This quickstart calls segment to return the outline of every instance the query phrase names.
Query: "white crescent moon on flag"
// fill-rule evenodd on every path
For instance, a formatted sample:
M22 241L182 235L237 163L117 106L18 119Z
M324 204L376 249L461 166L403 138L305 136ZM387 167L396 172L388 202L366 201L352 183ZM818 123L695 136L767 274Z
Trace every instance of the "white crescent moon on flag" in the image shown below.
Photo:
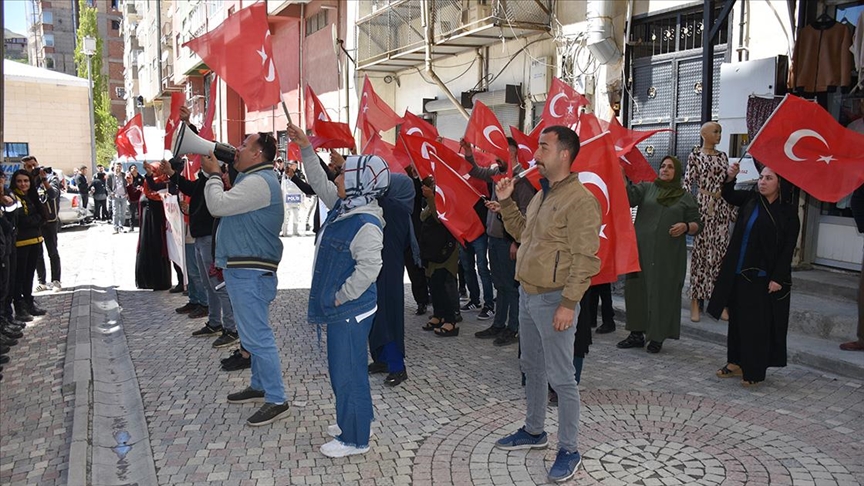
M567 98L566 94L562 93L559 93L553 97L550 101L549 108L550 115L551 115L556 118L560 118L562 115L556 113L555 110L555 105L558 99L561 98Z
M609 209L611 205L607 184L605 182L598 174L591 172L579 172L579 179L582 184L593 184L599 188L604 195L606 199L607 203L605 214L609 214Z
M500 133L504 136L503 132L498 127L489 125L483 131L484 136L489 143L495 147L500 149L501 147L491 140L490 136L492 132L496 131Z
M445 206L446 202L446 197L444 192L442 188L436 184L435 189L436 194L440 195L442 202L441 200L440 208L435 208L438 209L438 219L447 220L447 215L446 211L442 212Z
M273 60L272 62L272 58L269 62L268 74L265 78L265 81L270 82L274 81L275 79L275 70Z
M808 137L815 138L823 143L826 148L830 148L825 139L816 131L808 129L801 129L792 133L788 138L784 145L784 152L787 158L794 161L803 161L808 160L796 156L793 150L796 144L802 139Z
M531 148L523 144L518 144L519 151L520 150L524 150L530 153L532 153L532 152Z
M418 133L425 136L425 135L422 131L422 130L416 127L413 127L406 131L407 136L408 135L411 135L415 133Z
M426 160L431 160L430 153L438 155L435 147L427 142L423 142L421 146L421 154Z
M137 126L132 126L126 131L126 136L129 141L133 146L137 147L141 147L143 144L143 135L140 128Z

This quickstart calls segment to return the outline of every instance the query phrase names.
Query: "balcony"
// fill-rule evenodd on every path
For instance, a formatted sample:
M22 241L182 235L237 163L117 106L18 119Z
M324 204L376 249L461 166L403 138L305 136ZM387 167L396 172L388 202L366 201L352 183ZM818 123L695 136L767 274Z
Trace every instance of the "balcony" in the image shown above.
M124 3L122 12L124 17L129 20L140 20L141 17L137 10L134 0L125 0Z
M550 31L551 13L551 0L518 1L498 0L428 0L431 5L434 38L432 52L433 60L450 56L499 42L503 38L508 40ZM425 34L422 22L422 2L415 0L361 0L358 11L366 15L357 21L358 70L396 72L423 64L425 60Z

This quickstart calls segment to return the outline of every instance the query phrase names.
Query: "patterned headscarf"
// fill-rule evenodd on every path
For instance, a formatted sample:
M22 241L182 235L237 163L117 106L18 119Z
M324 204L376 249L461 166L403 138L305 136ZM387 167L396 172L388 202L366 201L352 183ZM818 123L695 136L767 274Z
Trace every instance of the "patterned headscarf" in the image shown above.
M363 206L385 194L390 186L390 170L388 165L382 158L372 155L347 156L343 169L346 197L339 206L339 213L343 214Z

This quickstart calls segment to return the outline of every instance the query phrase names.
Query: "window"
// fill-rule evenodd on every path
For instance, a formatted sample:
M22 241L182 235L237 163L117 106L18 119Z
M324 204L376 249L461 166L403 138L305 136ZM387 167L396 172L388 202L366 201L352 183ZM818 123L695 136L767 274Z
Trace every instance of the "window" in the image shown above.
M119 9L118 8L118 0L111 0L111 8L115 10Z
M306 31L305 35L308 36L326 27L327 23L327 14L328 10L324 10L322 9L316 14L306 19Z
M88 7L95 8L96 6L96 1L94 0L86 0L86 3Z
M112 30L116 30L115 31L120 29L120 21L116 20L112 20L111 23Z
M8 143L4 143L4 157L10 158L14 157L17 158L23 157L29 155L29 143Z
M115 93L117 98L124 99L126 98L126 93L124 88L120 87L115 87Z
M53 34L49 34L45 33L43 38L43 42L45 47L54 47L54 36Z
M53 69L55 68L55 64L54 59L50 57L46 57L44 61L45 68L49 69Z
M53 12L49 11L43 11L42 16L42 23L45 24L53 24Z

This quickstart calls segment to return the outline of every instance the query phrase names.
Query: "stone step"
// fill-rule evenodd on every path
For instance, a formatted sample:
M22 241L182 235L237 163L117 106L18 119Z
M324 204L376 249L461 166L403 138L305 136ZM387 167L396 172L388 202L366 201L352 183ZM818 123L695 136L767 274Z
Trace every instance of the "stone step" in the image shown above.
M830 373L857 379L864 377L864 352L849 352L840 350L838 346L841 341L851 340L854 336L854 332L841 340L826 339L800 333L792 329L792 322L796 314L790 317L790 331L787 338L787 355L789 363L799 364ZM689 311L682 311L681 327L682 337L715 343L725 347L728 328L727 322L716 321L709 316L703 316L701 322L695 323L689 320ZM621 326L626 322L626 311L623 295L613 294L613 307L616 313L616 320ZM835 303L823 303L822 307L830 309L834 307ZM801 295L800 300L809 302L810 298ZM719 361L724 360L725 356L718 356ZM795 299L792 306L795 307Z
M793 281L793 292L801 292L818 296L825 296L857 302L860 273L856 273L819 268L808 270L795 271L792 275Z

